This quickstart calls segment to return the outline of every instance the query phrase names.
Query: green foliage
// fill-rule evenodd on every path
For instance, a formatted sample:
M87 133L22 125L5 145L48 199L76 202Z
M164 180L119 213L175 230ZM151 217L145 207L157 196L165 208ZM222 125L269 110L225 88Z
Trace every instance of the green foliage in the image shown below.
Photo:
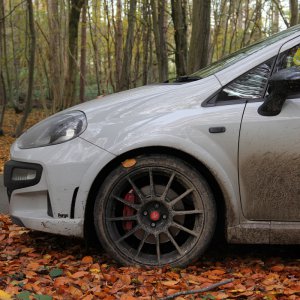
M56 269L52 269L49 274L52 279L53 279L55 278L63 275L63 271L62 269L54 268Z

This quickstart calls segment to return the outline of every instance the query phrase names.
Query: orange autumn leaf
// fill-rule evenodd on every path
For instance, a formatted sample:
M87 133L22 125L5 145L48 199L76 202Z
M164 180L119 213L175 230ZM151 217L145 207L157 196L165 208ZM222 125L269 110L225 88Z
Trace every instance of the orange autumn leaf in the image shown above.
M102 299L107 300L112 300L117 299L113 296L109 295L104 298Z
M93 295L89 294L90 295L87 295L80 299L83 300L93 300L94 299Z
M170 287L171 287L175 288L173 287L179 283L179 280L170 280L168 281L164 281L160 282L162 283L162 285Z
M137 162L135 159L126 159L126 160L122 162L122 166L125 168L129 168L134 166Z
M82 297L83 294L80 289L77 288L71 285L72 286L69 286L67 290L68 290L69 293L76 299L77 299L81 297Z
M213 275L222 275L226 273L226 271L221 269L216 269L209 272Z
M122 282L122 283L126 285L130 285L131 283L131 276L129 275L122 275L124 274L118 276L118 277Z
M123 294L120 299L121 300L134 300L139 299L130 295L124 294Z
M71 280L73 279L71 279L67 277L61 277L63 276L55 278L54 283L54 287L57 288L60 286L66 285L67 284L73 281Z
M215 293L215 298L216 300L220 300L229 298L231 297L227 294L223 292L221 292L216 294Z
M90 256L86 256L82 258L81 262L85 264L92 264L93 262L93 258Z
M41 266L39 263L35 262L31 262L27 265L27 269L33 270L34 271L38 270Z
M71 277L77 279L75 278L80 278L88 275L89 273L86 271L79 271L71 275Z
M284 265L276 265L272 267L271 266L271 271L274 272L280 272L284 270Z

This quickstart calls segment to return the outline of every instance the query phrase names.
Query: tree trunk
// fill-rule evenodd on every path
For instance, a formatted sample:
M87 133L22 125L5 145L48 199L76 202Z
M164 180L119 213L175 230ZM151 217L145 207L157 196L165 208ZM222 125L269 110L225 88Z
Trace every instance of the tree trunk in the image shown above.
M192 73L202 68L207 65L208 59L210 31L210 12L211 0L193 0L192 30L189 52L188 67L188 72Z
M159 77L159 81L162 82L166 81L168 78L168 55L166 39L166 18L165 14L166 6L166 0L158 0L158 7L156 4L156 0L151 0L152 18L153 27L155 42L156 50L156 54L158 67Z
M142 12L143 18L142 28L143 34L143 38L142 36L143 42L143 48L142 46L143 52L143 63L142 80L142 84L145 85L148 83L148 78L149 78L148 74L149 68L148 69L149 53L149 47L151 35L151 22L149 10L150 9L148 0L143 0Z
M290 18L290 26L294 26L294 25L298 24L299 13L298 4L298 0L291 0L289 1L290 5L290 13L291 11Z
M171 0L172 10L172 16L174 27L174 36L176 48L175 57L176 70L177 76L182 76L187 74L187 31L186 14L187 0Z
M18 137L22 132L24 127L32 105L32 96L33 88L34 76L35 58L36 38L35 33L34 20L33 9L32 0L26 0L28 9L28 14L29 32L30 36L29 51L29 55L28 70L29 68L28 77L28 86L26 99L24 112L19 124L17 126L15 135Z
M106 81L107 91L111 90L110 89L110 85L109 87L110 84L113 91L114 92L115 91L115 87L112 74L113 66L112 58L111 41L111 25L110 14L107 1L105 0L104 1L104 10L107 21L107 28L106 33L107 31L107 36L105 37L106 41L107 57L107 67L108 69L106 79L107 77Z
M272 20L271 33L273 34L278 32L279 30L279 12L275 5L272 2Z
M130 0L130 5L128 15L128 27L127 32L126 41L123 58L122 70L120 84L120 90L125 90L130 88L130 79L131 69L132 53L134 41L134 31L136 20L135 15L136 17L136 8L137 0Z
M69 14L68 35L68 47L67 52L68 50L67 61L67 72L65 82L65 95L64 95L66 107L69 107L75 104L76 86L77 81L78 65L77 66L78 58L78 30L81 10L84 4L84 0L71 0L71 6Z
M8 64L7 45L7 40L6 27L6 23L5 25L6 20L4 18L3 23L3 32L2 30L3 38L3 61L5 73L6 82L7 90L7 102L11 103L13 98L12 91L12 86L10 76L9 68ZM5 13L5 8L4 3L5 2L1 1L1 6L2 14L4 17Z
M54 113L58 110L62 109L63 103L63 89L62 85L63 81L63 65L61 59L61 49L62 45L61 36L59 16L59 5L58 0L47 0L49 29L51 33L48 37L49 39L49 52L48 56L50 73L49 75L50 89L50 94L52 97L52 113Z
M122 59L123 39L123 34L122 13L122 2L121 0L117 0L117 12L116 16L115 35L115 70L116 90L119 91L121 90L121 84L122 64Z
M93 49L93 59L95 71L96 80L97 88L97 96L100 96L101 92L101 70L99 60L99 56L97 43L95 39L96 36L97 38L97 25L92 26L92 20L90 12L90 10L88 10L89 20L89 29L91 41ZM97 19L97 6L95 7L93 7L93 15L95 18L95 22Z
M1 57L0 64L0 135L3 135L3 128L2 130L6 105L7 103L6 94L5 83L3 73L3 63L2 58L4 54L3 45L4 45L3 41L4 37L4 21L5 23L4 14L4 5L3 0L1 0L0 3L0 59Z
M80 67L80 93L79 98L82 104L85 100L85 94L86 74L86 57L87 37L87 8L88 2L89 1L85 0L82 11L81 35L81 46Z
M253 42L261 39L262 37L262 0L256 0L255 15L254 25L252 31L250 35L250 42Z

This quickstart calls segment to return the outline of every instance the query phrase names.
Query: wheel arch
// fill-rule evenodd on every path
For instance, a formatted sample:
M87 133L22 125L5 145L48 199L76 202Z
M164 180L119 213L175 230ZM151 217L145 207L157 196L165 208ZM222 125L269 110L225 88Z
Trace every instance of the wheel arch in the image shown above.
M194 167L207 181L211 189L216 202L217 210L217 228L215 238L221 239L225 239L226 222L228 212L232 210L226 204L225 198L220 185L208 167L205 165L195 157L181 150L176 149L163 146L156 146L152 147L145 147L136 149L123 153L112 160L98 173L91 186L87 199L84 215L84 235L89 244L94 244L97 239L93 221L93 214L95 198L100 187L105 179L114 168L122 162L127 159L136 157L142 154L163 154L179 158Z

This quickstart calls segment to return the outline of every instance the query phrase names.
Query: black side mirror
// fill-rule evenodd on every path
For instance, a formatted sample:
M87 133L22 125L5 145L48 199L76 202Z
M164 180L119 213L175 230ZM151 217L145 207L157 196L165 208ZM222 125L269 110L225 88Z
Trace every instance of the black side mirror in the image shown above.
M258 109L258 114L265 116L273 116L278 115L281 111L284 103L288 95L290 95L296 92L300 92L300 68L296 67L292 67L280 70L271 77L269 81L270 90L270 94L263 103Z

